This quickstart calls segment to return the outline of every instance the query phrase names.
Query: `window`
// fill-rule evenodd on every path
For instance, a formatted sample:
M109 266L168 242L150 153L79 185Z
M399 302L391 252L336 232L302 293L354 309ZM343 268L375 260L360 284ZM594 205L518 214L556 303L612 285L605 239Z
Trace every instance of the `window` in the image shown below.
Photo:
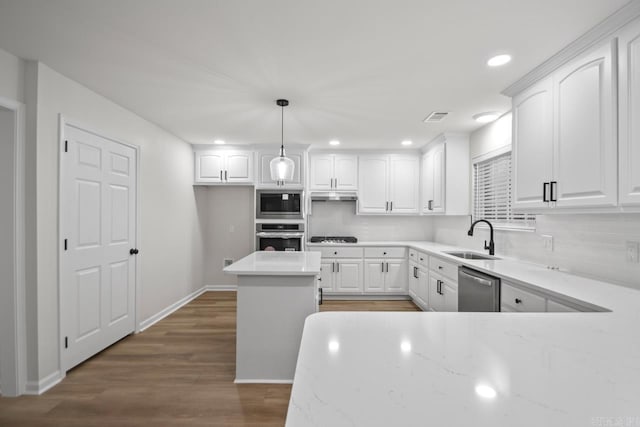
M501 228L533 228L535 224L535 215L512 211L512 185L511 150L479 161L474 163L474 220L483 219L489 220L494 225Z

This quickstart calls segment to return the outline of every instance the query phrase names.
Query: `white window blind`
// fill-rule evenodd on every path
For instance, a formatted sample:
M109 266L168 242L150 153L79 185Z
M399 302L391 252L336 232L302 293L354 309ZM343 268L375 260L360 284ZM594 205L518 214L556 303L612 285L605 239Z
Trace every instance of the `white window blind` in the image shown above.
M535 224L535 215L512 211L512 186L511 153L510 151L474 164L474 220L481 219L489 220L497 226L516 228L532 228Z

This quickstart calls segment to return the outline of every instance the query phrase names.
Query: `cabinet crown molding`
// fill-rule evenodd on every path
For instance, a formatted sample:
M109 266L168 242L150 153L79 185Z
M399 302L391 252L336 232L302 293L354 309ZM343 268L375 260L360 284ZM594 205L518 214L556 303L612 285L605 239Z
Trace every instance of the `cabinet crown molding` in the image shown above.
M640 1L634 0L624 6L565 47L501 92L505 96L512 97L546 77L572 59L603 42L627 24L640 17Z

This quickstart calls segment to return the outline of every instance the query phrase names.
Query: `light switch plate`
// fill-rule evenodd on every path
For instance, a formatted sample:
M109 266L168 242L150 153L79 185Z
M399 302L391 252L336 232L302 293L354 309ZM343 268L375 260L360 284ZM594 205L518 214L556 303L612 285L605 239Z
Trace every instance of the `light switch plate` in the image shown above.
M547 251L551 252L554 250L553 245L553 236L549 235L541 235L542 239L543 237L544 247Z
M627 241L626 244L626 261L629 263L639 263L640 242L634 241Z

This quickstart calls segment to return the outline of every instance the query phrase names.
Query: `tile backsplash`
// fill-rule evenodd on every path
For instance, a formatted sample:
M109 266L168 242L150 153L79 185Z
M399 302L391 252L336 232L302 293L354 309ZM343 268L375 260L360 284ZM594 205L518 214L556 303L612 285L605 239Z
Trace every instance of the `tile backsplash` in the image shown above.
M496 254L545 265L561 267L560 270L640 289L640 263L631 263L626 261L626 241L640 242L640 214L559 214L557 215L537 215L535 232L497 230L495 234ZM482 251L484 241L489 235L488 229L478 229L472 238L466 234L470 224L470 216L462 217L438 217L433 219L433 240L442 243L462 246ZM544 245L543 235L553 236L553 251L547 250Z
M331 235L354 236L363 241L414 240L432 240L433 231L431 218L426 217L412 216L356 215L356 202L350 201L337 201L319 202L312 202L312 213L309 217L307 236L322 235Z

